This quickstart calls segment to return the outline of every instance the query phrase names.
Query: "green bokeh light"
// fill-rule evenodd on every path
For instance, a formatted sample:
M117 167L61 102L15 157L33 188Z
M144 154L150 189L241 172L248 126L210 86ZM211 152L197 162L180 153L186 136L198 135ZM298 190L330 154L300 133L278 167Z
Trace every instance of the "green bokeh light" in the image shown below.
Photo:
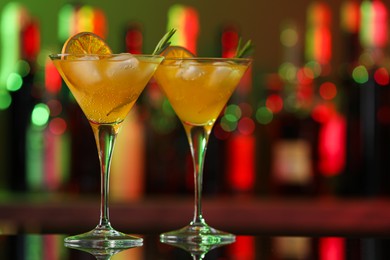
M321 75L322 70L321 66L318 62L314 61L310 61L305 64L306 69L307 68L310 68L313 73L314 77L317 77Z
M21 75L17 73L10 73L7 80L6 87L8 91L15 91L19 90L22 86L23 84L23 80Z
M65 42L67 39L71 34L70 29L71 31L71 26L68 25L72 23L72 21L73 15L75 11L75 8L70 4L66 4L59 10L58 17L58 37L61 42Z
M361 23L359 36L361 44L365 47L369 47L372 46L374 40L372 36L372 22L374 14L372 5L373 6L371 1L362 1L361 7L360 8L361 20L360 25Z
M353 78L355 82L362 84L367 82L369 78L369 75L367 70L364 66L360 65L360 66L355 67L353 71L352 72L352 78Z
M29 63L27 61L23 60L19 60L17 63L17 70L19 74L23 77L27 76L29 73L31 69Z
M241 108L237 105L233 104L231 104L227 106L224 112L225 115L229 121L237 121L241 118L242 114Z
M283 62L279 67L278 73L281 78L287 81L294 81L296 78L297 69L295 65L291 63L287 62Z
M235 130L237 127L238 121L234 116L230 115L226 115L222 117L220 123L222 129L227 132L231 132Z
M272 111L268 108L264 106L262 106L257 109L255 117L256 117L257 122L258 122L261 124L265 125L269 123L273 120L273 115Z
M11 104L12 100L11 95L6 91L0 91L0 110L4 110L8 108Z
M19 46L20 48L20 28L21 24L20 19L20 12L22 8L21 4L14 2L10 2L5 6L0 14L0 55L0 88L7 86L7 82L10 74L15 71L15 65L19 59L20 53Z
M228 121L233 123L238 121L237 117L231 114L226 114L225 116L224 114L224 119Z
M32 124L39 126L42 126L48 123L50 112L49 107L45 104L41 103L36 105L35 105L34 109L33 109L31 118Z

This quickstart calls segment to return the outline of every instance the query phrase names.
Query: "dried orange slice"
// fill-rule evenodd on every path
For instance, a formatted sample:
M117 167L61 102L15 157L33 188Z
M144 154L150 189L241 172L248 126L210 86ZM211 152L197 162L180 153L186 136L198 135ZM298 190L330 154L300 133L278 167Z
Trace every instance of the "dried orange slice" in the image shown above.
M108 45L101 37L93 33L89 32L82 32L72 36L67 40L63 46L62 51L63 54L71 54L75 55L86 54L97 54L101 55L112 54L111 48Z
M160 54L166 57L164 58L188 58L195 57L195 55L185 48L181 46L171 46L173 45L169 46Z

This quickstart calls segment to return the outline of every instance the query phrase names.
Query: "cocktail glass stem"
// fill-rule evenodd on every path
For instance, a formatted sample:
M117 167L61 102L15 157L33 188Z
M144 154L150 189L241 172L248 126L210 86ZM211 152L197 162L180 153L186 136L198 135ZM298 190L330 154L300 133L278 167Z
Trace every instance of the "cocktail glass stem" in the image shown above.
M100 215L100 219L99 223L98 228L105 229L111 229L111 225L109 219L109 180L111 160L113 151L118 129L118 127L110 124L105 125L103 124L97 124L91 123L92 129L93 129L97 146L101 168L101 196Z
M202 200L203 178L203 172L205 156L211 127L198 126L194 126L183 123L186 132L190 147L194 168L194 215L192 220L191 225L206 225L205 221L202 215ZM210 128L210 130L207 129Z
M101 193L100 216L99 224L93 230L83 234L69 237L65 239L65 244L77 245L78 247L91 248L127 248L142 245L142 239L121 233L112 228L109 219L109 183L110 167L112 155L116 138L120 128L120 123L116 124L97 124L90 122L91 126L93 130L97 146L101 168Z
M223 232L213 228L208 225L202 215L202 199L203 177L203 171L206 152L209 138L213 125L212 123L204 126L192 125L182 122L185 129L189 143L194 167L194 214L193 219L190 224L181 229L161 234L160 239L162 242L169 243L187 243L199 245L210 245L230 243L235 241L235 236L229 233Z

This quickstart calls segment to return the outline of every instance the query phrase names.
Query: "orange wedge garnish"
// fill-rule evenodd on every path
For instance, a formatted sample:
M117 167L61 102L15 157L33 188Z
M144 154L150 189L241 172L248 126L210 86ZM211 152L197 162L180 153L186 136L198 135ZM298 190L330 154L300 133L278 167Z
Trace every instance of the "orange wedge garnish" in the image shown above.
M185 48L181 46L171 46L173 45L169 46L160 54L166 57L164 58L188 58L195 57L195 55Z
M103 55L112 54L111 50L107 43L99 36L93 33L89 32L82 32L72 36L67 40L63 46L62 53L65 54L79 55L84 54L94 54Z

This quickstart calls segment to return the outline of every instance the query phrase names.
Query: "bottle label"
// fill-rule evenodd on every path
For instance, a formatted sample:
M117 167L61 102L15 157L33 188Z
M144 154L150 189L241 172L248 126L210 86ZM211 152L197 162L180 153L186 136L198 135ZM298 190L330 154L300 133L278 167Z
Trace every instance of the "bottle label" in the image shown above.
M280 183L304 185L309 183L312 177L311 154L312 153L310 143L305 140L300 139L296 140L281 140L274 144L273 155L273 170L274 178L276 178L276 181Z

